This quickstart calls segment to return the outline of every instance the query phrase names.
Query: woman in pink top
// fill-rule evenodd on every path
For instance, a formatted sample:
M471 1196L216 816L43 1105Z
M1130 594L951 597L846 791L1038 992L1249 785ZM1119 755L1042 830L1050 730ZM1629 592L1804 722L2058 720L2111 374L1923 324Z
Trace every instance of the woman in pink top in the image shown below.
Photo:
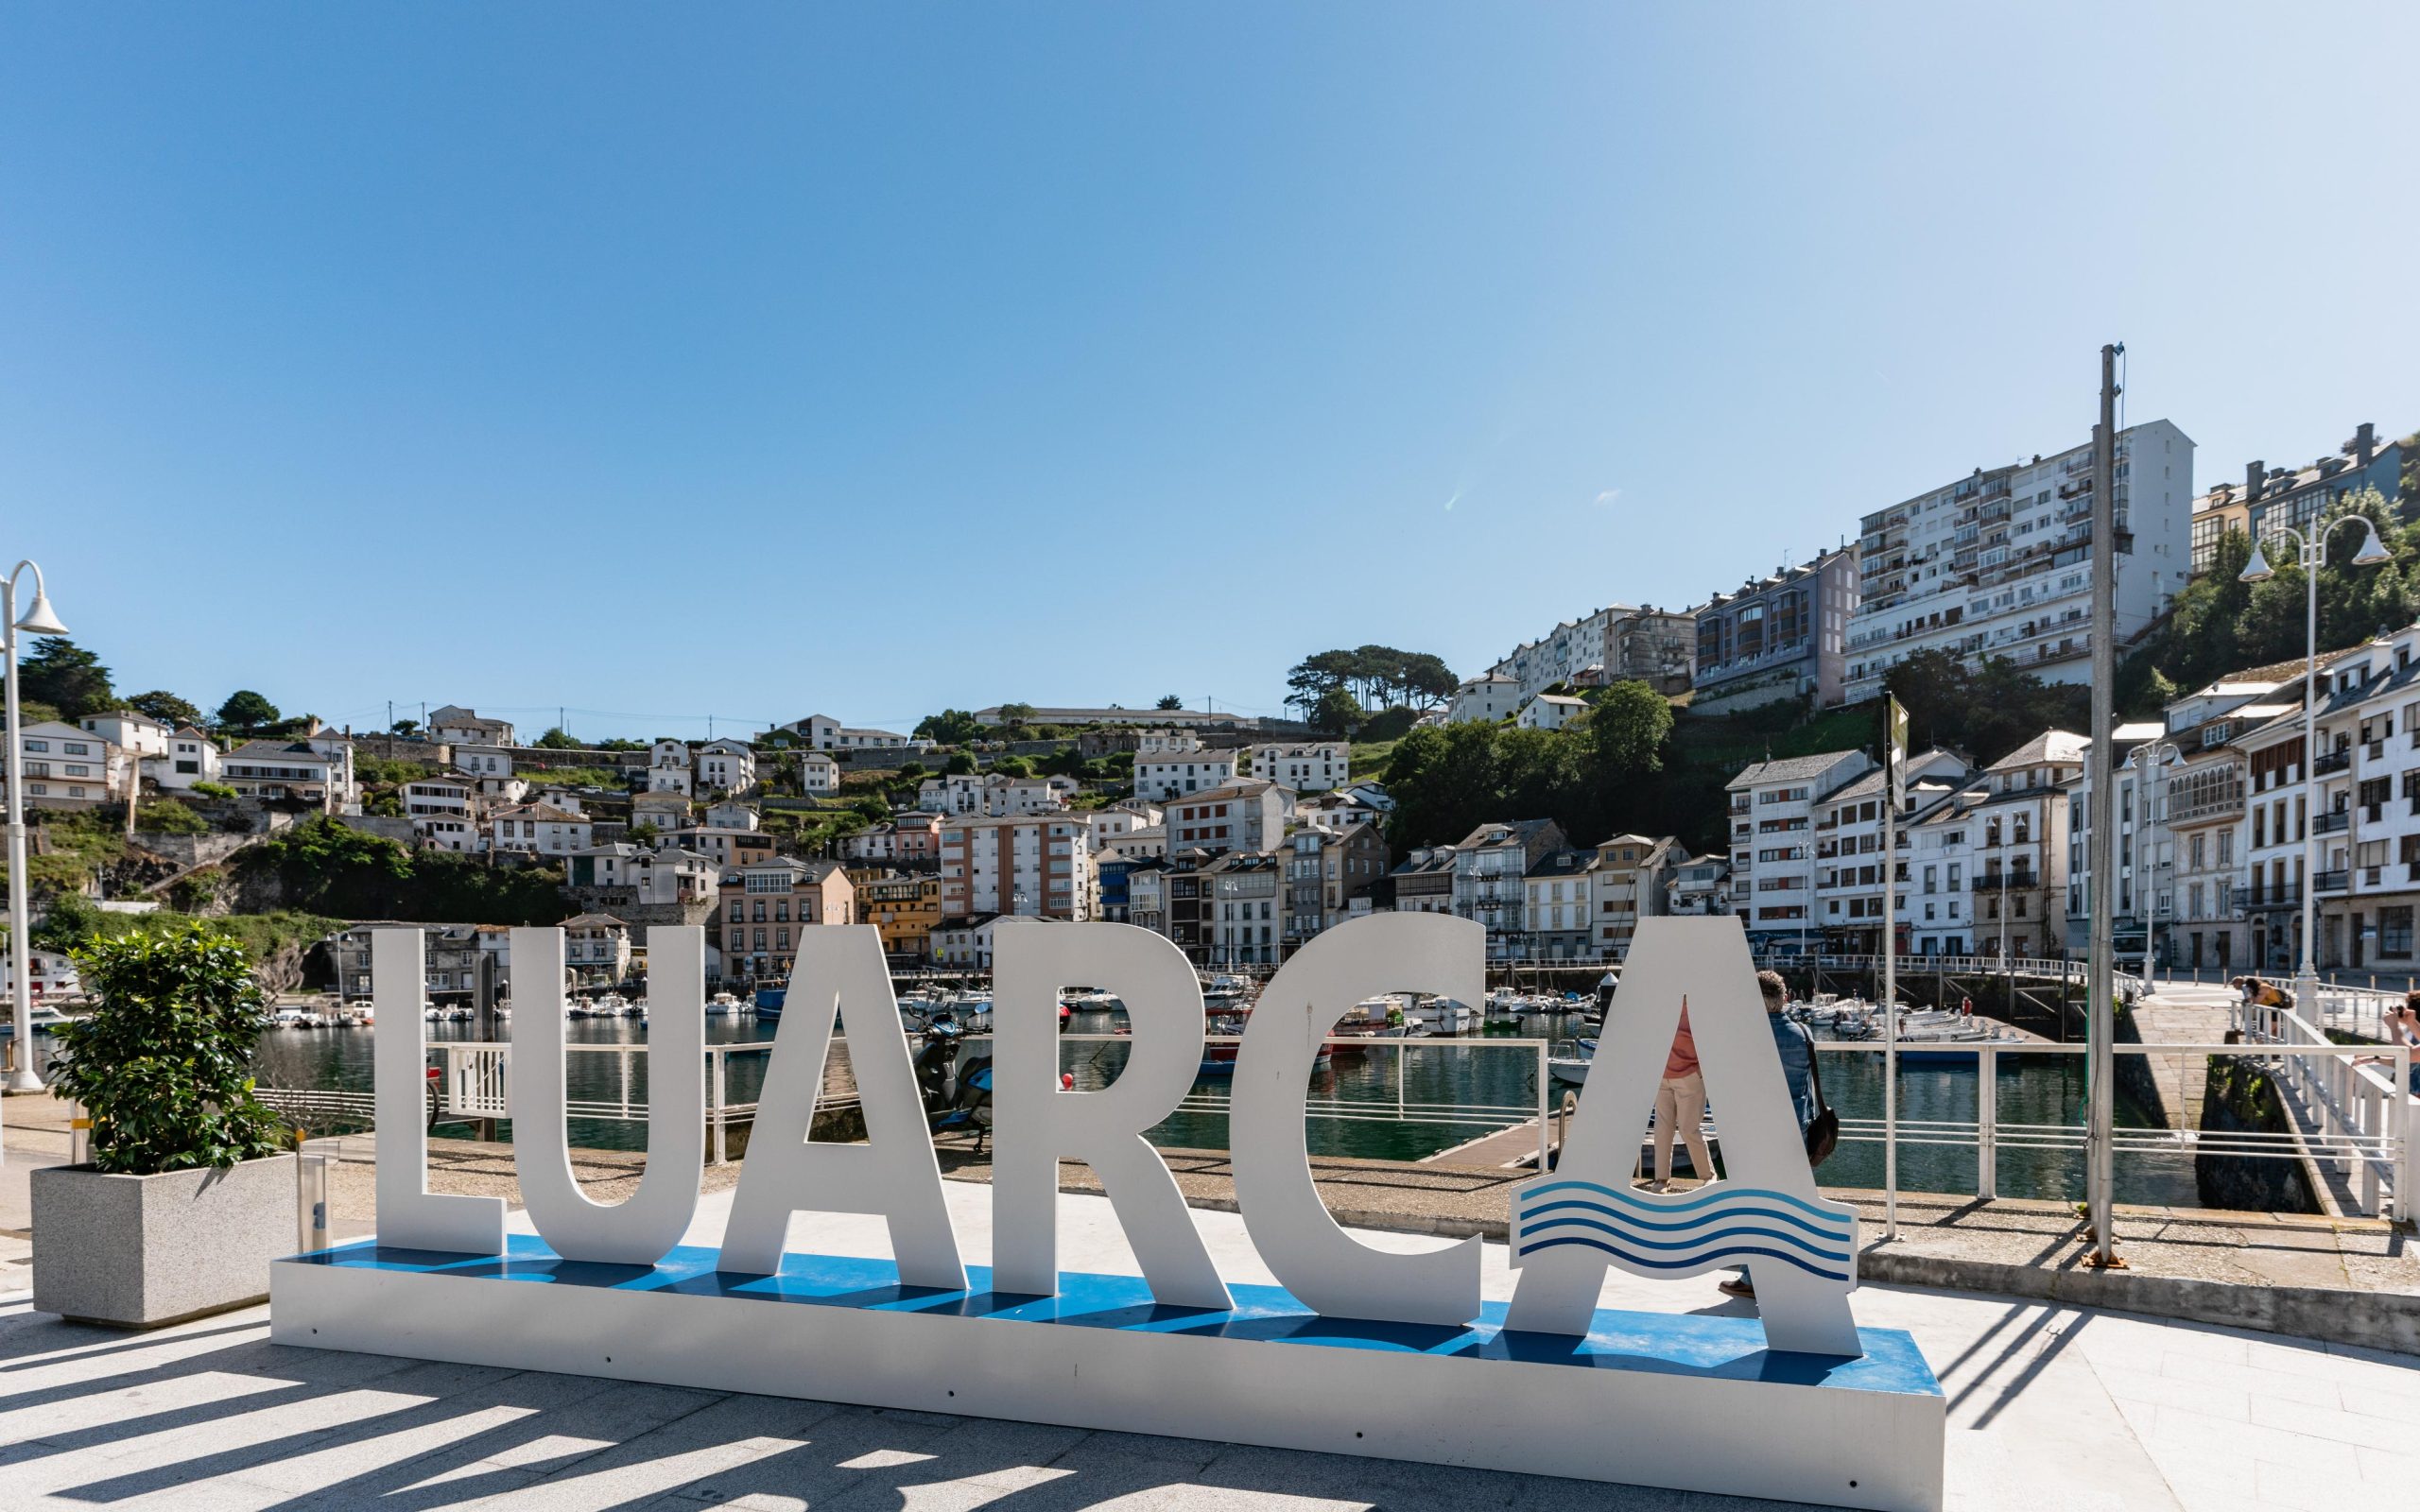
M1685 1142L1694 1173L1701 1183L1714 1179L1715 1166L1702 1128L1706 1098L1685 997L1679 1025L1667 1059L1656 1099L1653 1130L1655 1177L1647 1189L1658 1193L1668 1190L1671 1178L1671 1157L1675 1133Z

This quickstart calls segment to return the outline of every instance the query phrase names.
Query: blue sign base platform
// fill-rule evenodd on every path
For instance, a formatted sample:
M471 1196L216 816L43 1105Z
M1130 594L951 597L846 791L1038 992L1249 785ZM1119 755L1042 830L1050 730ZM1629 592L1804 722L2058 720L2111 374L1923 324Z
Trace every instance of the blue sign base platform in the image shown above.
M1585 1338L1505 1331L1497 1302L1474 1326L1450 1328L1321 1317L1278 1287L1236 1285L1228 1312L1158 1306L1139 1277L1064 1273L1056 1297L992 1293L988 1269L971 1266L968 1292L905 1287L890 1261L791 1253L774 1277L717 1272L717 1250L683 1246L652 1267L565 1262L530 1236L511 1236L504 1257L472 1257L356 1244L272 1264L272 1337L279 1343L426 1359L1873 1508L1929 1512L1941 1507L1945 1401L1931 1370L1905 1332L1864 1329L1865 1357L1846 1360L1769 1350L1754 1318L1600 1311Z

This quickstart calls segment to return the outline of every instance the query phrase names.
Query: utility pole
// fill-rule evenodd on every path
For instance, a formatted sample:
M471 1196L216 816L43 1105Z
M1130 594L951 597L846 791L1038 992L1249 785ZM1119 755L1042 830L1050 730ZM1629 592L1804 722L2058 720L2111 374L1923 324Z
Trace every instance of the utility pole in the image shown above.
M2114 729L2116 540L2114 480L2116 361L2123 347L2114 344L2102 347L2100 418L2094 433L2093 467L2090 649L2091 789L2088 805L2087 885L2089 892L2087 1016L2087 1105L2086 1194L2094 1248L2086 1263L2100 1269L2120 1265L2114 1248L2112 1133L2114 1119L2114 1026L2115 799L2118 777Z

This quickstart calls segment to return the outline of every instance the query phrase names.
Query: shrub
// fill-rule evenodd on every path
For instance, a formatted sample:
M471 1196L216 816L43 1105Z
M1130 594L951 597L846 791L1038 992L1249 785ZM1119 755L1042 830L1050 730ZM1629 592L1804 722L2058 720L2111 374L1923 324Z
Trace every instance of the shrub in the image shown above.
M239 796L235 789L225 784L209 782L200 782L191 784L190 791L198 796L223 800L232 800Z
M59 1091L82 1103L90 1118L93 1162L104 1173L147 1175L205 1166L221 1168L279 1151L284 1143L279 1119L255 1096L249 1064L261 1026L263 999L244 951L227 936L202 925L96 940L77 954L81 977L99 1004L90 1017L62 1025L58 1034L67 1054L54 1079Z
M182 803L171 799L157 801L140 811L138 821L139 831L175 834L193 834L209 833L211 826L202 816Z

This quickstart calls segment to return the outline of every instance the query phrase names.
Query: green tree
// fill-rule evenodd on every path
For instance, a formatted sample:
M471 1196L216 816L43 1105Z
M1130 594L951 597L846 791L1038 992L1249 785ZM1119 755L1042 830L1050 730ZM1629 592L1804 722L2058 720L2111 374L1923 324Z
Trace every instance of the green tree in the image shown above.
M238 691L228 697L216 711L216 721L222 727L248 733L277 722L281 716L275 705L258 692L247 689Z
M950 754L945 760L942 770L945 775L965 775L974 773L977 767L973 754L963 751L957 751Z
M414 737L420 729L419 721L408 718L395 720L389 727L389 732L407 739Z
M43 637L33 641L30 653L20 662L20 698L54 706L63 719L72 721L86 714L107 712L118 706L108 669L95 655L63 637Z
M1183 709L1183 701L1181 696L1172 693L1161 696L1154 707L1160 711L1174 711Z
M1347 737L1362 719L1364 712L1362 704L1342 686L1334 686L1323 691L1309 711L1308 722L1321 733L1340 738Z
M559 727L551 727L533 743L536 747L551 749L580 749L580 743Z
M983 728L971 712L958 709L945 709L937 714L926 716L917 724L913 731L916 738L931 740L942 745L960 745L981 738Z
M1011 730L1020 730L1033 722L1037 716L1035 706L1023 702L1010 702L999 706L998 714L1002 726Z
M203 716L197 706L173 693L163 690L156 690L132 696L125 705L173 729L195 727L200 724Z
M1595 702L1584 721L1590 758L1599 782L1622 781L1659 771L1662 765L1662 752L1674 725L1670 703L1642 680L1623 680L1608 686Z
M91 942L78 956L82 981L96 998L95 1011L58 1031L68 1055L54 1075L57 1091L82 1104L91 1122L92 1161L102 1173L146 1175L200 1167L223 1167L280 1151L284 1136L278 1118L254 1094L251 1059L263 1017L263 997L245 952L227 936L197 924L174 932L136 933Z
M1023 756L1010 755L1001 757L993 764L992 768L994 772L1018 778L1029 778L1035 775L1035 769L1031 762Z

